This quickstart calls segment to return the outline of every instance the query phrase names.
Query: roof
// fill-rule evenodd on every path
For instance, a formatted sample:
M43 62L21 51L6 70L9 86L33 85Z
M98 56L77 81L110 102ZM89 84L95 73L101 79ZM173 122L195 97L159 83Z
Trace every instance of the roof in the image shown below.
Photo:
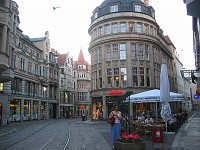
M58 62L60 65L64 65L64 64L66 60L67 54L60 54L58 58Z
M106 0L102 2L99 6L95 8L93 12L93 16L91 17L91 21L93 21L98 18L105 15L113 13L124 12L136 12L135 9L134 4L138 4L142 6L141 8L141 12L137 12L137 13L141 13L146 14L154 18L155 17L154 14L155 11L154 10L151 6L145 5L143 1L139 0ZM118 6L118 11L114 12L111 12L110 10L110 6L115 5L117 4ZM96 13L97 11L97 16L95 15Z
M81 49L79 53L78 60L77 61L78 63L85 62L85 60L82 49Z
M33 42L43 41L47 38L45 37L41 37L39 38L31 38L32 43Z
M164 37L164 38L168 45L173 45L174 49L175 47L172 42L168 35L167 35L165 36Z
M109 5L115 3L133 3L131 2L144 3L140 0L105 0L104 3L103 1L99 7L101 8Z

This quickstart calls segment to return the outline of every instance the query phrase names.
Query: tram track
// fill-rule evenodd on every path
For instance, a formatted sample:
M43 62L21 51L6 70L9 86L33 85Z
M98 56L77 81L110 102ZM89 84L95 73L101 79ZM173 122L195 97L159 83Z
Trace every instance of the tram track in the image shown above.
M43 129L47 126L53 123L47 123L49 124L45 124L43 127L36 131L32 133L27 136L25 136L25 137L18 140L19 141L13 142L13 143L6 146L2 147L2 144L1 143L11 140L16 137L19 136L20 133L16 134L17 135L10 137L12 138L8 138L4 140L0 141L1 146L0 149L1 150L7 149L8 148L16 144L21 142L30 137L37 133Z
M37 141L45 141L43 142L45 143L39 142L43 144L39 147L35 146L38 148L32 147L32 149L42 150L49 149L50 149L54 147L55 149L55 144L61 150L65 150L70 149L69 144L70 144L71 136L71 135L75 129L77 131L79 136L80 142L79 148L82 150L86 150L86 142L84 138L84 134L81 128L82 127L77 125L80 124L76 120L72 120L68 122L63 122L63 120L59 120L55 122L52 122L54 121L45 124L40 127L35 126L35 127L31 126L28 127L23 129L19 132L17 131L13 133L14 137L12 134L8 135L13 137L10 137L0 141L0 150L9 150L14 148L18 149L22 149L30 147L31 144L37 143ZM62 137L60 141L60 133L61 133L60 129L61 129L67 133L62 133ZM36 131L29 133L32 129L32 127ZM20 143L27 143L30 142L30 144L29 144L24 145ZM52 133L48 135L48 130L53 132ZM67 125L67 128L64 128L65 125ZM64 139L63 141L61 140Z

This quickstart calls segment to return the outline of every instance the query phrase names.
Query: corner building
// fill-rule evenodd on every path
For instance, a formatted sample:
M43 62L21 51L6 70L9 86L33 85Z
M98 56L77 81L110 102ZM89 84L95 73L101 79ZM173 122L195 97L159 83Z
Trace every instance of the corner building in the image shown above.
M174 60L175 47L168 42L168 36L163 36L163 30L160 28L155 19L155 12L152 6L149 5L148 0L143 1L139 0L106 0L95 8L91 17L91 23L88 32L91 37L91 41L89 47L89 51L91 55L91 79L92 85L91 89L92 111L92 119L106 119L113 106L113 103L120 103L121 98L126 92L131 91L137 93L153 89L159 89L160 83L160 72L162 63L167 63L170 86L171 91L177 92L176 70L175 58ZM145 105L137 105L130 104L131 116L137 108L135 107L145 107ZM155 110L154 106L149 106L151 110Z

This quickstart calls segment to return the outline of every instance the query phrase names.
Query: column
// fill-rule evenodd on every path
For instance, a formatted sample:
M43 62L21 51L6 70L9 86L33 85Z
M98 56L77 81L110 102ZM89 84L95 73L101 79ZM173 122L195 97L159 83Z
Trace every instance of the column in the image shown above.
M21 116L20 120L22 123L24 116L24 99L21 99L20 104L21 102L21 111L20 118Z
M7 26L5 25L3 25L2 35L2 39L1 52L7 53L6 52L7 38Z
M45 119L49 119L49 102L45 102Z
M127 87L132 87L132 62L131 55L132 57L131 52L131 43L129 42L128 41L126 45L127 47L126 46L127 51L127 55L126 53L127 58L126 62L127 60Z
M103 104L103 119L107 119L108 114L107 109L106 100L106 96L104 94L102 98Z
M129 107L130 111L130 117L133 117L133 110L134 112L133 107L133 103L130 103L130 109Z
M25 93L25 83L26 85L25 79L22 79L22 95L26 94Z
M34 119L33 118L33 100L30 100L30 120Z
M41 120L41 100L39 100L38 103L38 120Z

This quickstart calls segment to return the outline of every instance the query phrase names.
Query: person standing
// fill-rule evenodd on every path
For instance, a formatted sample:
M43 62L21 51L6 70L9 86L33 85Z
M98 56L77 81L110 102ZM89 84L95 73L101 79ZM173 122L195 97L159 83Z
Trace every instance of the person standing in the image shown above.
M110 118L114 117L115 119L115 123L112 125L111 126L112 142L113 147L114 149L114 141L118 138L120 137L121 125L120 121L122 118L121 110L120 112L119 109L118 105L115 105L114 110L115 111L111 111L109 115L109 119Z

